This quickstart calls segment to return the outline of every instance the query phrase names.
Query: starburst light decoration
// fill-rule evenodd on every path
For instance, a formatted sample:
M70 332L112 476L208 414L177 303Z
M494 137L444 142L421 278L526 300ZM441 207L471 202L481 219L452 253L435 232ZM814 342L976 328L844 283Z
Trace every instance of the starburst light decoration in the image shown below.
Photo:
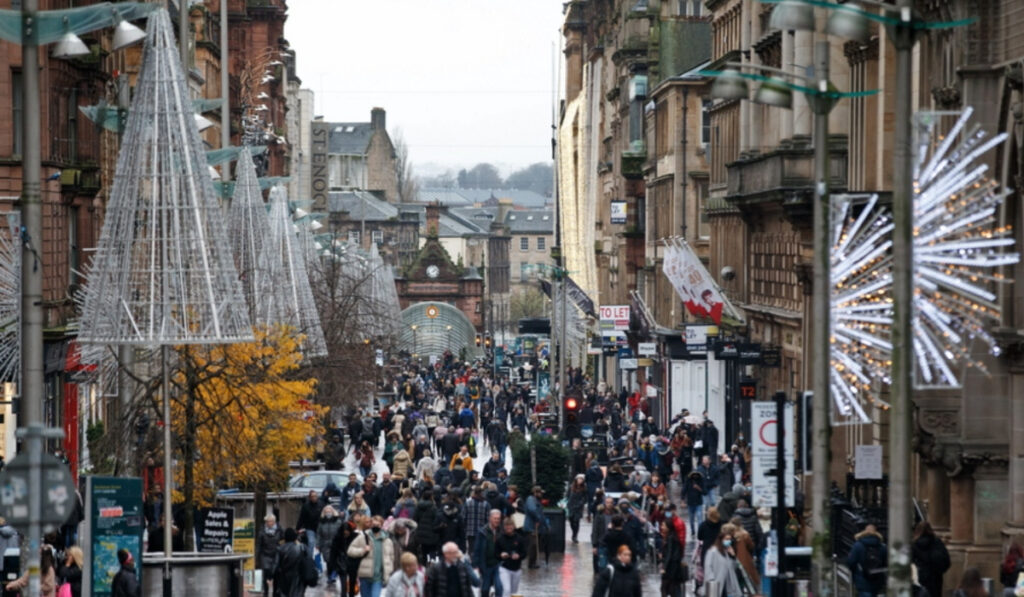
M289 325L305 336L301 349L307 358L327 355L326 344L309 282L304 249L298 235L298 227L292 222L285 190L281 187L274 187L270 192L270 209L265 243L258 262L259 278L259 291L256 296L254 320L258 323L267 324L281 323Z
M966 129L973 111L970 107L961 112L922 112L917 114L914 179L914 283L912 337L915 388L954 388L962 386L962 372L967 366L986 371L983 361L972 357L975 340L982 342L994 357L1001 351L990 331L1002 318L995 287L1007 281L997 268L1018 263L1020 254L1006 250L1016 244L1009 226L998 226L998 208L1009 192L985 177L989 167L978 159L1006 139L1006 133L991 136L978 126ZM866 402L886 410L889 406L876 397L880 385L890 383L892 310L891 214L879 205L877 196L833 196L832 310L832 371L830 387L834 400L833 423L871 421L864 409ZM937 132L941 121L955 118L947 134Z
M248 314L231 253L224 218L213 186L168 13L160 8L150 17L140 73L121 146L105 220L84 293L79 341L100 344L134 344L147 346L251 341L253 337Z

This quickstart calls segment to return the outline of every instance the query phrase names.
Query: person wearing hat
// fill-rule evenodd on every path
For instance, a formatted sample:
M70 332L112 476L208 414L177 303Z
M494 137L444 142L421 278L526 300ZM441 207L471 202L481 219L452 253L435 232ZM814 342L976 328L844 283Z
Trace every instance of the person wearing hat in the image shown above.
M127 549L121 548L117 552L120 569L114 577L111 586L111 597L142 597L141 588L136 571L134 559L131 553Z
M544 491L540 485L533 487L531 495L526 499L525 508L525 518L523 529L528 536L528 568L533 569L539 568L537 561L539 546L539 535L548 533L548 524L543 512L541 501Z
M264 517L265 525L260 530L256 542L255 564L263 573L263 595L269 596L272 588L272 581L277 565L277 549L283 538L282 531L276 523L276 518L274 514L270 513Z

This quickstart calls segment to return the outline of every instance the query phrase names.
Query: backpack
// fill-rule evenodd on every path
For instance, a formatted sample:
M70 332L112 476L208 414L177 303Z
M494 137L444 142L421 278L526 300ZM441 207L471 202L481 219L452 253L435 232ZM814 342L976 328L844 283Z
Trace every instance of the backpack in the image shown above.
M319 575L313 557L312 552L307 550L308 549L303 545L302 554L302 563L301 567L302 579L306 587L314 587L318 585Z
M887 563L884 558L881 545L865 545L864 557L861 566L862 573L876 593L884 590L886 584L887 568Z

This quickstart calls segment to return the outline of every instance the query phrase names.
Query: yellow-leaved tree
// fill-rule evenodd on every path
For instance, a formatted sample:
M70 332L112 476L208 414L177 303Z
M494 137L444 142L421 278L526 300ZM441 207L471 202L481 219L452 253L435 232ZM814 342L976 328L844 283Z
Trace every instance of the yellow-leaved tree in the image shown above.
M315 392L316 379L300 376L303 356L300 350L302 336L286 325L255 329L255 342L223 345L193 345L176 347L177 362L172 378L173 387L172 421L180 455L176 469L175 501L183 506L186 549L190 551L194 508L210 504L219 488L234 487L255 491L258 498L275 489L284 489L288 478L290 461L310 456L309 441L323 432L321 421L327 409L309 401Z

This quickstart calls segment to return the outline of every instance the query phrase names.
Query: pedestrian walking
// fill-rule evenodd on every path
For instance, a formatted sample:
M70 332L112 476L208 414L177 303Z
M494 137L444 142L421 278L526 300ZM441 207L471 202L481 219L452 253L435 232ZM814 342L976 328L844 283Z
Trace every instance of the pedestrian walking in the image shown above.
M450 542L443 545L442 550L443 560L433 564L427 569L426 576L424 597L473 597L473 573L468 564L462 558L462 554L456 544Z
M525 512L525 518L523 528L529 539L529 549L528 553L529 569L539 568L537 561L539 553L539 536L548 533L548 523L542 509L541 502L544 491L540 486L534 486L531 495L526 499Z
M298 542L299 535L294 528L289 528L284 531L284 543L277 548L277 565L274 577L274 597L304 597L306 587L302 575L303 561L308 555L303 545Z
M489 595L490 589L493 586L497 595L501 595L501 583L499 577L499 566L501 562L497 546L497 541L501 532L501 522L502 516L500 510L490 510L487 523L479 530L474 544L475 546L472 559L474 568L481 580L481 589L480 594L484 596Z
M688 579L688 569L683 561L684 553L684 547L681 543L677 534L669 521L665 520L661 522L659 530L663 543L663 548L661 554L661 597L682 597L683 585Z
M390 578L393 572L395 558L394 545L387 533L382 529L383 519L379 516L372 517L369 531L363 531L355 536L347 551L348 557L360 560L357 572L359 580L359 593L361 597L380 597L385 581Z
M506 517L502 523L503 531L497 541L497 549L500 561L499 573L501 592L497 597L507 597L518 593L522 572L522 562L526 559L528 547L526 537L516 528L514 519Z
M915 536L912 546L912 562L916 566L918 582L928 593L930 597L943 597L943 576L951 565L949 554L943 542L934 532L930 524L926 521L921 521L915 529Z
M853 575L854 584L858 597L871 597L885 593L887 572L887 550L881 535L873 524L867 524L861 532L855 535L855 542L847 558L847 565Z
M256 543L255 563L262 572L263 582L262 592L265 597L271 596L272 584L277 565L277 549L283 539L283 532L276 523L276 518L274 514L267 514L264 519L265 525L260 530Z
M623 545L618 548L614 559L598 576L593 592L591 597L641 597L642 593L641 578L637 569L632 560L632 552L628 546Z
M407 552L402 554L400 560L401 568L392 574L386 586L384 597L421 597L425 589L425 572L419 569L416 555Z
M573 544L578 544L578 536L580 525L580 521L583 516L587 501L588 491L584 474L578 474L569 488L568 495L567 510L572 534L571 537Z
M728 529L723 529L707 552L703 566L704 572L704 588L713 583L720 588L722 597L739 597L743 594L738 580L733 541L733 536ZM720 597L717 595L707 595L704 597Z
M117 551L117 556L120 567L111 584L111 597L141 597L142 593L136 570L133 555L127 550L122 548Z

